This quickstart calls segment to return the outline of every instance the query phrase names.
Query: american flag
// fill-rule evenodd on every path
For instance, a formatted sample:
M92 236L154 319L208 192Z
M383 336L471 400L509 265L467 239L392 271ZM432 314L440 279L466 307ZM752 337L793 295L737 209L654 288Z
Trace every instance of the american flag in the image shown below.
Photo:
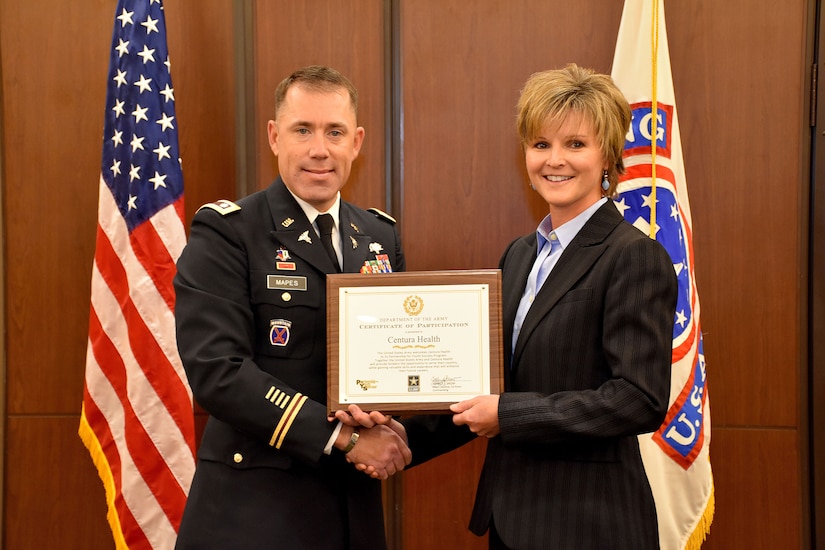
M84 392L79 434L90 453L105 488L109 521L117 549L173 548L195 466L192 397L178 354L175 341L173 280L175 264L186 241L183 219L183 182L178 146L174 91L171 80L162 0L119 0L116 11L107 87L95 256L91 281L91 303Z
M627 171L620 179L617 206L627 221L664 245L671 257L677 277L679 292L673 328L672 375L668 415L656 433L639 436L643 460L656 503L661 549L666 550L699 549L709 530L715 509L714 488L709 452L711 429L706 367L700 321L700 308L694 270L693 231L665 24L663 0L625 0L613 64L612 77L630 103L633 116L623 156Z

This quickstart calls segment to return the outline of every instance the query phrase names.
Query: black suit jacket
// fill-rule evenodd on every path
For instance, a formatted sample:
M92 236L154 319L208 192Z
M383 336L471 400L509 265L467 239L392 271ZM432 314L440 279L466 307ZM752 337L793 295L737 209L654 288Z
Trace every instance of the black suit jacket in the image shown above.
M279 178L269 188L233 203L224 201L200 210L193 219L190 238L178 262L176 318L179 351L196 401L210 414L198 454L199 460L178 539L178 548L277 548L372 549L385 547L379 482L356 471L336 450L330 456L322 454L335 426L326 419L326 274L336 271L307 217ZM398 235L391 221L341 201L339 216L344 272L356 272L379 253L388 255L394 271L404 271L405 265Z
M671 260L662 246L623 220L611 200L596 211L563 253L528 312L512 354L505 352L506 390L499 403L500 436L490 439L469 529L481 536L493 521L503 542L513 549L637 550L659 548L655 504L642 464L636 435L657 429L666 414L669 393L673 322L678 287ZM535 232L512 242L501 259L505 340L508 351L516 311L537 251ZM428 421L406 422L414 460L421 461L467 440L467 431L451 427L444 419L434 431Z

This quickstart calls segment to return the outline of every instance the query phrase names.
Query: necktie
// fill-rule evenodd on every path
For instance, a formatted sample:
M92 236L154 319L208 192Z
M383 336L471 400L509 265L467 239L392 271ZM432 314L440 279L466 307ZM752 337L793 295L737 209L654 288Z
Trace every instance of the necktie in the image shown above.
M332 242L332 235L334 228L334 220L330 214L321 214L317 216L316 221L320 232L322 245L336 268L336 272L340 272L340 267L337 255Z

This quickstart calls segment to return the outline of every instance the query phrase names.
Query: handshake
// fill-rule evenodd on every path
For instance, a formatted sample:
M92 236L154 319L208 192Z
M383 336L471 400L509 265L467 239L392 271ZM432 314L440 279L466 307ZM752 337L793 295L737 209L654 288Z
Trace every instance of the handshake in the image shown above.
M338 420L343 425L333 446L344 451L347 461L353 463L357 469L374 478L384 480L402 470L412 461L412 453L408 446L406 431L403 425L391 416L375 411L368 413L356 405L350 405L347 411L339 410L329 417L329 421ZM357 436L352 435L357 432Z
M409 447L407 435L405 427L391 416L377 411L366 412L356 405L350 405L346 411L339 410L329 417L330 421L338 420L343 425L334 444L337 449L345 451L347 460L352 463L357 469L374 478L384 480L405 468L412 461L412 452ZM453 414L452 420L455 425L467 425L471 432L481 437L491 438L500 434L500 428L498 416L499 395L482 395L451 405L450 409Z

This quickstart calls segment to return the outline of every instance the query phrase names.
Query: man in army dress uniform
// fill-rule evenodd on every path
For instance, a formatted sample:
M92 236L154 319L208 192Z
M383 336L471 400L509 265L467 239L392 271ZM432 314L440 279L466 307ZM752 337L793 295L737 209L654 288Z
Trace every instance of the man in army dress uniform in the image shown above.
M356 125L357 93L350 81L333 69L315 66L301 69L283 81L276 91L275 119L267 127L271 149L277 157L280 175L270 187L235 202L222 201L202 207L193 219L190 238L178 262L176 318L179 351L196 401L210 414L198 454L198 463L179 533L177 549L271 548L305 550L373 550L385 548L380 481L357 471L351 463L372 464L384 479L407 466L412 456L403 440L387 426L358 430L328 419L326 403L326 273L360 271L363 266L385 265L386 270L402 271L406 265L393 219L379 211L367 212L341 200L340 193L364 139L364 129ZM321 237L324 225L331 227L332 247L328 253ZM332 215L326 225L319 214Z

